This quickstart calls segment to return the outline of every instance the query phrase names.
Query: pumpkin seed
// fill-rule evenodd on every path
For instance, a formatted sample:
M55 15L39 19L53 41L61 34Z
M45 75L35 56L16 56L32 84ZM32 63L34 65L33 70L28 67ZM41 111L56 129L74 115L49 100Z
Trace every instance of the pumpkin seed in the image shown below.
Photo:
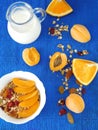
M74 119L71 113L69 112L68 111L67 116L68 121L70 124L74 124Z
M54 67L55 67L59 66L62 62L61 56L58 56L54 61Z

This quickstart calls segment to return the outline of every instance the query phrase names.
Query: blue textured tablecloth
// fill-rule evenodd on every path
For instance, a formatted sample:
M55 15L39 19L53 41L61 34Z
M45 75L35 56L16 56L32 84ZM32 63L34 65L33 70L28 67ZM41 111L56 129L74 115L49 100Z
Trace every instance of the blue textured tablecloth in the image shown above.
M98 130L98 73L92 83L86 88L86 93L83 98L84 98L86 105L84 112L80 114L73 114L75 120L75 124L72 125L67 122L66 116L59 117L58 112L61 108L57 106L57 102L60 97L64 98L63 94L62 97L58 92L58 86L61 85L61 78L58 77L57 74L51 72L49 68L49 55L53 54L56 51L60 51L59 47L58 49L56 44L61 43L65 45L65 46L69 43L75 48L80 50L85 49L89 50L89 55L83 57L83 58L91 60L98 62L98 0L67 0L67 2L71 5L74 10L70 15L61 18L60 22L62 22L66 25L67 24L70 28L75 24L79 23L84 25L88 28L91 33L92 38L90 42L86 44L82 44L78 43L71 38L69 33L64 33L63 38L62 40L58 40L56 37L52 37L48 35L48 28L52 26L52 21L57 19L53 17L48 15L47 16L47 17L43 23L42 24L42 31L40 36L37 41L31 44L27 45L25 45L19 44L13 41L8 34L7 29L7 22L5 18L7 8L11 4L18 0L0 0L0 77L7 73L9 73L16 70L29 71L37 75L44 84L46 91L47 99L45 107L37 118L25 124L21 125L16 125L9 123L6 122L1 119L0 120L0 130L55 130ZM28 47L32 47L32 46L37 48L41 55L41 60L39 64L33 67L30 67L26 65L22 59L22 52L24 48ZM28 2L33 8L38 7L45 9L51 0L25 0L25 2ZM73 81L71 85L74 85Z

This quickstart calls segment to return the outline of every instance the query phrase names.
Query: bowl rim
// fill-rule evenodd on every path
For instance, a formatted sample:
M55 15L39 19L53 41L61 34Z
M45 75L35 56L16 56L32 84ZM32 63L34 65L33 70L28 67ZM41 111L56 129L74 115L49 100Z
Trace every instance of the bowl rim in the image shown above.
M45 88L41 80L34 74L30 72L26 71L15 71L11 72L2 76L0 79L0 92L7 84L8 83L12 80L12 78L18 77L16 78L22 78L30 80L34 80L36 84L36 86L38 89L40 93L40 105L36 112L32 115L26 118L17 119L17 118L12 117L8 115L0 108L0 118L6 121L7 122L15 124L22 124L27 123L27 122L32 120L38 116L44 107L46 102L46 97Z

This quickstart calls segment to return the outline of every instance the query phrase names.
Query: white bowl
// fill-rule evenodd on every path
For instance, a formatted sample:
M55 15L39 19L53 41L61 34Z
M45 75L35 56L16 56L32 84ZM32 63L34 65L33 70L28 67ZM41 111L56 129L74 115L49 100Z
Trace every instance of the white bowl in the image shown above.
M45 104L46 100L45 88L44 88L43 84L35 74L29 72L21 71L15 71L13 72L12 72L8 74L7 74L0 78L0 91L15 77L22 78L30 80L34 80L36 84L36 86L38 89L40 93L40 105L36 112L32 115L26 118L21 119L17 119L7 115L0 107L0 118L6 121L7 122L13 123L16 124L22 124L27 122L33 119L37 116L39 115Z

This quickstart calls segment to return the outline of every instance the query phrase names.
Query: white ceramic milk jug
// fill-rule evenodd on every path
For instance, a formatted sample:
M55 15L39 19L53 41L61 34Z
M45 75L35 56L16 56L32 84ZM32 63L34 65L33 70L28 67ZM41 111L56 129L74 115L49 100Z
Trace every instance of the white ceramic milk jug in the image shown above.
M18 1L20 2L16 2L9 6L9 7L6 14L6 18L8 21L7 27L9 35L10 35L12 39L19 43L24 44L28 44L34 42L39 36L41 32L41 22L45 19L46 15L45 11L43 9L39 8L32 9L32 7L28 4L24 2Z

